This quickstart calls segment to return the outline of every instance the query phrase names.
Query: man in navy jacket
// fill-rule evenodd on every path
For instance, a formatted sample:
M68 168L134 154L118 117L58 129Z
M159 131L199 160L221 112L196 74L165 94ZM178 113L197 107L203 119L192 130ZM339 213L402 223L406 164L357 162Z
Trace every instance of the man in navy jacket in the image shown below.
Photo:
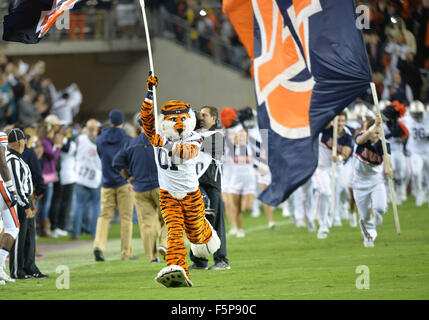
M131 139L122 128L124 120L122 112L118 110L112 110L109 114L109 118L111 123L111 127L103 129L97 140L97 152L101 160L102 166L101 206L101 211L97 221L96 236L93 244L95 261L104 261L103 250L104 252L107 243L109 227L111 221L114 217L117 205L118 206L121 224L121 257L123 260L136 259L137 257L133 256L132 245L132 228L133 198L127 180L122 177L117 170L113 168L112 164L114 156L121 148L125 144Z
M120 172L123 177L127 179L132 186L139 224L145 252L151 262L159 262L157 255L157 251L164 256L165 254L167 242L167 229L162 217L159 204L159 188L157 168L154 156L154 149L145 134L142 127L140 127L140 134L123 147L116 155L113 160L113 167ZM159 247L157 247L157 239L159 242Z

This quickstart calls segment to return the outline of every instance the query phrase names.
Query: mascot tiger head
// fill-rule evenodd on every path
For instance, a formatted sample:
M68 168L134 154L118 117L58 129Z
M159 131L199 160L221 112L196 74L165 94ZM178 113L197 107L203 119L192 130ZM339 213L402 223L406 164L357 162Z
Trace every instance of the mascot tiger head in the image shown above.
M172 140L178 140L183 139L189 136L191 132L195 129L196 123L196 117L194 111L190 107L190 105L183 102L179 100L171 100L164 103L161 107L161 114L159 119L160 125L159 127L162 134L166 137Z

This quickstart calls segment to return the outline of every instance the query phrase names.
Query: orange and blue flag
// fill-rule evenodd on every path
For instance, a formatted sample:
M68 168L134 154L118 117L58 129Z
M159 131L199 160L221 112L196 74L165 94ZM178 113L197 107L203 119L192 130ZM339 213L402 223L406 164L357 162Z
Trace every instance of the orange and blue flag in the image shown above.
M9 11L7 15L5 15L3 23L3 40L8 41L12 41L30 44L38 43L61 15L68 10L72 9L75 4L82 0L11 0L9 6Z
M258 121L260 129L268 129L268 148L269 166L272 173L272 184L259 196L263 202L276 206L288 198L291 193L310 178L317 166L318 158L318 136L322 129L351 102L368 90L372 77L367 55L360 30L356 26L355 4L353 0L224 0L223 7L253 62L252 65L258 109Z

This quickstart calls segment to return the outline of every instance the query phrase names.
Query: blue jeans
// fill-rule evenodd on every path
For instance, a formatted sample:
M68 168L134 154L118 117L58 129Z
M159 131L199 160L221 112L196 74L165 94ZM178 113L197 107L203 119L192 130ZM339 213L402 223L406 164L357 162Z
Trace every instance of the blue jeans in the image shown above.
M97 220L100 213L100 188L91 189L79 184L75 184L74 192L75 192L74 198L75 202L73 206L73 222L72 237L77 237L80 235L83 221L85 215L85 220L87 220L89 230L92 236L95 237Z
M48 183L47 186L46 190L42 198L39 203L40 207L39 208L40 213L40 217L43 221L43 219L48 219L53 195L53 183Z

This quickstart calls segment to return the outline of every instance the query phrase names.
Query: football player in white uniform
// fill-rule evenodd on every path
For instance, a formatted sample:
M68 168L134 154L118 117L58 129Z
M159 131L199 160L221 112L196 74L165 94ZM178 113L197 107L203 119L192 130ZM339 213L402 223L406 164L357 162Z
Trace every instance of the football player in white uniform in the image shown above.
M359 133L355 138L356 146L353 158L353 181L352 185L354 197L359 211L359 223L364 240L364 247L374 247L374 241L377 236L376 226L380 224L380 221L374 221L371 217L371 208L374 212L374 216L381 218L381 214L384 214L387 210L387 202L386 189L384 184L383 167L386 175L390 178L394 178L389 158L388 165L383 165L384 160L382 142L380 138L382 121L381 116L377 115L375 120L371 120L366 122L364 130ZM388 151L390 154L390 145L386 141Z
M353 149L353 138L350 131L345 127L347 118L346 113L344 112L338 116L338 133L337 156L332 156L333 138L333 127L330 125L322 131L320 136L319 151L319 159L318 166L312 178L316 191L316 197L317 204L316 209L318 213L319 225L319 229L317 235L318 239L325 239L329 232L329 228L332 222L329 216L331 189L331 179L332 169L331 165L332 161L337 162L339 168L341 168L342 163L350 157ZM340 173L338 169L337 174Z
M404 123L409 131L409 137L406 148L409 153L408 162L412 181L413 193L416 199L416 205L421 206L426 199L425 199L428 194L428 187L429 161L429 115L426 111L423 104L419 101L413 101L409 107L409 114L404 117ZM424 189L424 182L426 179L426 185Z

